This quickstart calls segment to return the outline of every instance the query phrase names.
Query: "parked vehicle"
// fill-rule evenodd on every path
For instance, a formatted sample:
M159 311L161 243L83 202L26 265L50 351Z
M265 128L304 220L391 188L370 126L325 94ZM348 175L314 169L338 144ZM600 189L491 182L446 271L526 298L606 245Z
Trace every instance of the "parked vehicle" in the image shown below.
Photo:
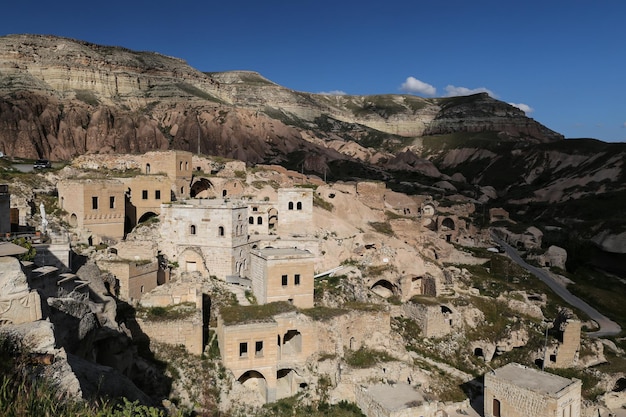
M47 169L52 167L51 162L48 160L44 159L40 159L36 161L33 166L34 169Z

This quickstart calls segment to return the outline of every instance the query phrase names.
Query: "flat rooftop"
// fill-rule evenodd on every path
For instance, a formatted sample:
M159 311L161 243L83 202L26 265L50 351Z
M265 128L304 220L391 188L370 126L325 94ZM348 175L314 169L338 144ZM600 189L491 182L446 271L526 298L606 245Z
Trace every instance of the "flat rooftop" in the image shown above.
M386 385L381 384L377 385L368 386L366 390L369 396L377 403L385 409L389 411L397 411L416 407L424 403L424 396L408 384L402 384Z
M527 389L533 392L544 394L553 395L565 388L580 381L568 379L557 375L531 368L515 363L510 363L494 371L495 376L498 380L507 382L518 387Z
M274 248L268 247L256 251L258 255L265 259L271 259L294 258L306 258L313 257L312 253L308 251L295 248Z

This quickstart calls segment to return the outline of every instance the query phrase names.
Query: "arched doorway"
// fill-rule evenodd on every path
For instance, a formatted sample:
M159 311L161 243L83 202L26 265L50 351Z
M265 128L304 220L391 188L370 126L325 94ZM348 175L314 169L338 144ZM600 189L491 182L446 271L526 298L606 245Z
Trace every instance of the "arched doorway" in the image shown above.
M138 223L139 224L145 222L150 219L157 216L157 214L153 212L146 212L139 218Z
M388 298L396 294L396 288L392 283L387 280L382 279L378 281L373 285L372 284L371 290L375 293L384 298Z
M260 372L253 370L249 370L244 373L238 378L238 382L250 390L258 393L262 396L263 402L267 402L267 382L265 377Z
M270 208L268 211L268 226L271 231L277 227L278 219L278 210L275 208Z
M215 196L215 192L213 184L207 178L201 178L192 184L190 191L190 196L193 198L207 198Z
M69 218L69 223L71 227L77 227L78 225L77 215L74 213L72 213Z
M276 389L276 400L283 398L289 397L297 393L299 387L299 383L300 379L299 375L292 369L284 368L286 369L279 369L277 372Z

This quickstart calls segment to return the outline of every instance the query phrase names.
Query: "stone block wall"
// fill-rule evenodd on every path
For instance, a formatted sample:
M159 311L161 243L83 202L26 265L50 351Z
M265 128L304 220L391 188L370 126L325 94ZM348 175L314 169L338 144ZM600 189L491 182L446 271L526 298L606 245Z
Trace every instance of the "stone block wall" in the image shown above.
M278 232L282 235L296 234L303 235L312 233L314 227L312 214L313 212L313 190L309 188L282 188L278 190Z
M142 332L151 340L172 345L183 345L191 354L200 355L203 353L203 334L202 311L198 310L193 317L182 320L164 321L152 321L137 319Z
M270 248L251 252L251 273L252 287L258 302L264 304L276 301L289 301L299 308L313 308L314 268L314 258L311 253L295 249Z
M405 314L417 322L425 337L442 337L448 334L452 331L454 325L460 321L460 317L452 311L449 307L437 305L429 305L410 303L405 303L402 307Z
M343 356L346 349L357 350L362 347L375 348L379 347L389 336L391 327L390 320L391 316L389 310L375 311L354 310L347 313L318 324L317 335L319 352Z
M79 231L94 234L98 241L106 239L120 240L124 235L125 206L124 191L124 185L120 180L68 180L57 183L60 207L68 213L66 220L72 227L76 227Z

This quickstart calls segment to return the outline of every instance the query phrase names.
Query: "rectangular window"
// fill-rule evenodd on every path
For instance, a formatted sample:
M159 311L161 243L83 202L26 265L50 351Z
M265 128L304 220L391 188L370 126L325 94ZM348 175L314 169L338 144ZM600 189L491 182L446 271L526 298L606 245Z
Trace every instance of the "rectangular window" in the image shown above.
M300 274L295 274L294 277L294 284L296 285L300 285Z
M155 199L160 200L161 198L161 191L159 190L155 190Z
M110 209L114 209L115 207L115 198L114 196L110 196L109 203Z
M263 341L256 341L255 344L255 356L262 356L263 354Z
M147 200L148 198L148 191L146 190L142 190L142 198L143 200Z
M288 284L288 275L282 275L282 284L283 286L287 286Z
M239 356L243 358L243 357L247 357L248 350L248 346L247 342L243 342L239 344Z
M93 210L97 210L98 208L98 197L92 197L92 208Z

